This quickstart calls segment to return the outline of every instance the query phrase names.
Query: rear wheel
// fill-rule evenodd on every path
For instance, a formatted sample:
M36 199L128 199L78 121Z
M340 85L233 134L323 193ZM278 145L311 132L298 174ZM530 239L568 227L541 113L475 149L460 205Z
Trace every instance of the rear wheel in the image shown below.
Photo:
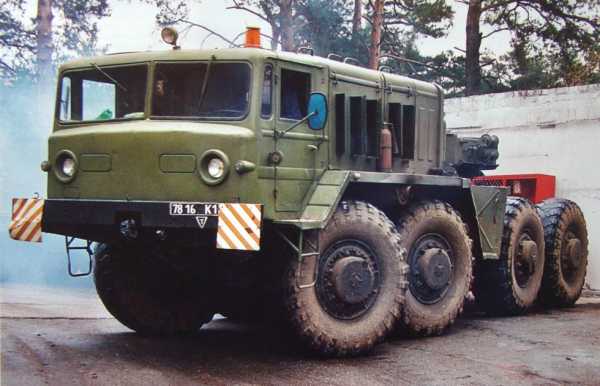
M499 260L486 260L479 263L476 278L476 298L478 305L490 314L499 315L515 315L524 313L534 304L541 286L544 269L544 233L540 217L534 206L526 199L509 196L505 212L501 252Z
M399 221L398 225L402 246L408 251L409 275L409 288L401 322L399 327L413 333L424 334L439 334L452 324L462 311L465 298L469 291L472 275L472 263L471 242L465 225L458 214L449 204L439 201L417 203L409 209Z
M543 279L539 296L540 302L546 305L559 307L573 305L581 295L585 280L588 257L588 238L586 224L584 216L578 205L570 200L556 198L545 201L538 206L544 226L546 259Z
M286 300L288 316L295 332L311 349L321 354L337 356L354 355L367 351L389 334L400 315L406 286L406 266L397 231L385 214L369 204L357 201L348 201L341 204L325 228L312 237L307 241L307 245L319 245L321 252L318 256L306 257L299 261L297 257L291 257L286 278Z
M95 252L94 280L99 297L112 315L123 324L138 333L150 335L175 335L195 332L205 323L211 320L213 315L207 300L207 292L199 283L198 277L192 277L189 272L179 272L157 251L137 246L114 245L100 244Z

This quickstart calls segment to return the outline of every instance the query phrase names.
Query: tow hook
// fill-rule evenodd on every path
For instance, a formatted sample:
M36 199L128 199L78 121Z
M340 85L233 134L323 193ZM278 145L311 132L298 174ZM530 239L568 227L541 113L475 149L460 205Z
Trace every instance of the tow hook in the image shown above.
M122 221L121 222L119 228L120 228L120 232L123 236L126 239L130 240L134 240L138 237L139 233L136 223L134 219L126 219Z

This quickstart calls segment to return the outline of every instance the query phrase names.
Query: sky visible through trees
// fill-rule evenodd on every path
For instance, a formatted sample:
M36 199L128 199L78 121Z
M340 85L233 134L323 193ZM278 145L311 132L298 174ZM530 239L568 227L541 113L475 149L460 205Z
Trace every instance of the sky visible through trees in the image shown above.
M354 57L364 66L374 68L384 65L391 67L397 72L425 80L439 82L452 95L466 95L513 90L565 86L599 82L600 0L294 0L223 0L223 17L230 13L249 16L267 25L273 40L264 43L266 48L294 51L301 46L311 46L317 55L326 56L330 53ZM173 25L185 32L195 28L190 23L198 23L219 33L223 26L218 18L212 18L210 23L199 23L191 12L215 6L215 2L207 0L0 0L0 76L9 83L21 78L51 79L57 64L73 57L102 53L110 46L99 41L103 21L112 17L113 9L123 2L152 8L155 26ZM453 26L465 28L465 41L433 52L422 52L423 42L445 38ZM485 48L486 41L502 35L505 51L499 52ZM468 12L455 12L460 6Z

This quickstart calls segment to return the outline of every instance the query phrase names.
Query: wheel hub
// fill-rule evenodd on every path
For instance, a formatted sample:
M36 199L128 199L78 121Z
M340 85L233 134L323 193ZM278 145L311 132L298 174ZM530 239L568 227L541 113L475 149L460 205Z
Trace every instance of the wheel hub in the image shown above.
M374 303L378 295L381 282L378 259L369 246L358 240L351 239L337 242L325 251L320 257L316 285L317 296L322 307L332 316L338 319L354 319L366 313Z
M409 260L411 268L410 274L409 287L413 296L422 303L427 304L432 304L441 300L445 295L452 281L453 275L453 258L452 251L447 240L438 234L426 234L416 241L409 255Z
M440 248L431 248L426 250L422 257L418 260L417 264L418 274L422 279L422 283L432 289L437 290L444 288L449 282L451 265L450 259L446 251Z
M521 258L523 262L529 273L533 273L535 269L535 262L537 258L537 243L531 240L525 240L521 242Z
M578 268L581 262L581 241L577 238L573 238L568 241L566 248L566 252L564 256L566 260L567 265L572 269Z
M538 246L536 242L532 240L530 236L525 232L520 238L517 252L515 258L515 272L514 272L517 283L520 287L525 288L536 271L538 255Z
M374 282L374 277L373 272L366 260L362 258L354 256L349 256L341 259L336 262L333 269L332 276L335 286L335 291L338 297L345 302L351 304L356 304L365 301L373 290Z

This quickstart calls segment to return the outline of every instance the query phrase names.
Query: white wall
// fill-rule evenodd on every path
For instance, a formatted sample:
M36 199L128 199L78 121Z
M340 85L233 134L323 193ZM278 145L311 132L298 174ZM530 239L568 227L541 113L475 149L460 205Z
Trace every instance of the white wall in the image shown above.
M555 175L557 179L557 196L570 199L578 203L583 211L587 221L590 244L590 259L588 269L587 282L593 289L600 289L600 203L600 84L577 87L495 94L473 97L448 99L445 105L447 128L461 136L479 136L485 133L497 135L500 139L500 167L495 171L487 174L524 173L542 173Z

